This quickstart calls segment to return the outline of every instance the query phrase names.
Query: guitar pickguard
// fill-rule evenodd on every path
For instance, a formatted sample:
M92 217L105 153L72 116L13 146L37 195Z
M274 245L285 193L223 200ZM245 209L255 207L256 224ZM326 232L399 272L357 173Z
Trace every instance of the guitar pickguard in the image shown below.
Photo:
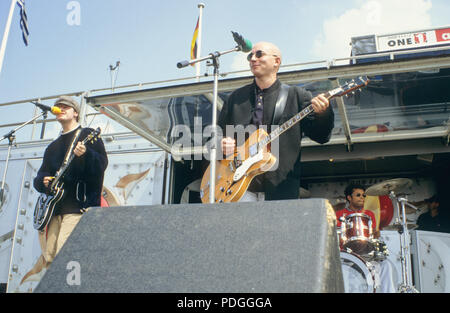
M249 168L254 164L262 160L263 158L263 151L261 150L255 155L246 159L237 169L236 167L235 173L233 176L233 181L235 182L241 179L246 173Z

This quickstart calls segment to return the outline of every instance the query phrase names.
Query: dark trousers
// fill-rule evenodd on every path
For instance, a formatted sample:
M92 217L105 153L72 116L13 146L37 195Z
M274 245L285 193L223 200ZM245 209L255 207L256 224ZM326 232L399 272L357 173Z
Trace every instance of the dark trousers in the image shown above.
M300 180L295 178L288 178L277 186L275 186L265 183L265 201L277 200L281 200L298 199L299 197Z

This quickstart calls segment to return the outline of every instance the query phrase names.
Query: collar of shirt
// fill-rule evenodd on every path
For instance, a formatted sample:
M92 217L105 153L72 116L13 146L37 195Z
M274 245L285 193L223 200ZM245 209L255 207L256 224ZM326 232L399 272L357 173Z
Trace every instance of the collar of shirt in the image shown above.
M263 90L258 87L255 80L253 81L254 97L251 101L252 109L252 116L251 123L257 127L263 125L265 120L264 117L264 112L267 111L264 106L268 105L268 108L275 104L277 99L276 94L281 89L281 83L278 78L271 86Z
M81 128L81 125L77 124L79 125L77 126L73 129L69 131L65 132L62 131L60 135L63 136L64 136L74 133L77 129Z
M257 85L255 80L253 80L253 84L255 89L255 92L258 93L268 94L273 92L277 90L281 85L281 81L280 83L279 79L275 79L277 80L269 87L265 89L260 89L258 85Z
M348 214L359 213L364 213L365 209L364 211L364 208L360 209L361 210L355 209L357 210L351 209L348 205L344 208Z
M281 83L278 78L271 86L265 89L260 89L255 80L253 82L254 93L254 97L255 97L252 103L253 108L259 109L263 109L262 108L264 104L264 98L279 90L281 86Z

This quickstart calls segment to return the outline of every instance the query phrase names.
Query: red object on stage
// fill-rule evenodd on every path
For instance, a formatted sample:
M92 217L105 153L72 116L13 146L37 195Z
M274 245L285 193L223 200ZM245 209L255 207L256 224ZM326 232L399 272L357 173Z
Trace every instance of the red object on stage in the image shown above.
M381 230L385 226L389 225L393 217L393 213L394 211L392 202L388 195L381 195L383 196L379 196L380 210L380 221L379 226Z
M350 132L353 134L360 133L367 133L384 132L388 132L389 130L389 129L386 125L378 124L374 124L376 125L371 125L366 127L362 127L354 129Z
M101 197L101 202L100 206L103 207L109 207L109 205L105 198L102 196Z

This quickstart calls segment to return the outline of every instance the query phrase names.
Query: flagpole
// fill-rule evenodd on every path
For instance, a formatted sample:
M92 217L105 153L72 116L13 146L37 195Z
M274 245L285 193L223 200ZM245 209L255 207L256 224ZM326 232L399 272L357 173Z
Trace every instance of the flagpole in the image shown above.
M12 0L11 3L10 9L6 25L0 49L0 74L1 74L4 57L6 49L7 40L9 35L10 28L14 10L17 0Z
M199 18L198 22L199 26L198 32L197 51L197 57L201 55L201 49L202 29L202 17L203 9L205 6L205 4L201 3L198 4L199 12ZM196 81L199 82L200 78L200 62L199 62L195 64L196 72Z

